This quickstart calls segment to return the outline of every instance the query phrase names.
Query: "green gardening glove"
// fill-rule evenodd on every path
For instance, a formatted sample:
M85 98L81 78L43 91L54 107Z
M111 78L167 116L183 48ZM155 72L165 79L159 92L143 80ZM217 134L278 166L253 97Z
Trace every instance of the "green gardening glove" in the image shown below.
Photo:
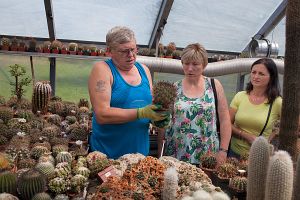
M169 115L164 119L159 121L152 121L153 126L160 128L164 128L165 129L170 127L171 125L171 114L167 114Z
M151 104L139 109L138 107L137 112L137 117L138 119L147 118L153 121L160 121L168 117L168 114L165 112L160 112L161 106L159 105L155 105Z

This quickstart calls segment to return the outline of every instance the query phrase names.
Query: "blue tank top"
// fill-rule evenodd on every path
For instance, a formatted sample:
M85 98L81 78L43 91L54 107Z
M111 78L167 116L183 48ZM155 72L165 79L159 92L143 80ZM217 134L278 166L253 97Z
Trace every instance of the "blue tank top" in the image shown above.
M149 119L141 119L126 123L120 124L106 124L102 125L97 123L94 115L92 123L92 133L89 141L90 145L91 151L99 151L106 154L110 158L116 159L121 156L128 153L140 153L146 156L149 152ZM132 108L139 108L151 104L152 98L149 82L143 67L137 61L135 64L141 77L141 83L136 86L129 85L123 78L113 63L111 59L106 61L110 68L113 76L113 80L111 98L110 106L127 109Z

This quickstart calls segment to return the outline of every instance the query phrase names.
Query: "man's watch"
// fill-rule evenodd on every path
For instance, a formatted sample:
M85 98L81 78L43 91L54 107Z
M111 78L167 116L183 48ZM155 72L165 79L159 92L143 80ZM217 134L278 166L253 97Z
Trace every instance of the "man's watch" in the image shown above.
M228 153L228 150L227 150L223 148L219 148L219 151L224 151L222 152Z

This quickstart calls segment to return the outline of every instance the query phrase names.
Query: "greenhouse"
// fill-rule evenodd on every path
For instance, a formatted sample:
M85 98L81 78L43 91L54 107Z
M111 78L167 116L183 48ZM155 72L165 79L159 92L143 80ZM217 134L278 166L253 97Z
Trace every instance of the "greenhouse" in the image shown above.
M27 1L15 0L8 1L2 0L0 16L0 137L0 199L38 200L59 199L143 199L182 200L202 199L295 200L300 198L300 42L300 2L296 0L242 0L236 1L196 0L85 0L31 0Z

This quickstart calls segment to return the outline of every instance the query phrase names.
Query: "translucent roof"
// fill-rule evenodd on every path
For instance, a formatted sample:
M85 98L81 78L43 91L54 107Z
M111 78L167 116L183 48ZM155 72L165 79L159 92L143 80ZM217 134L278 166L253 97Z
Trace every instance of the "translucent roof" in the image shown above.
M165 45L171 42L175 42L178 47L184 47L188 44L194 42L200 42L209 50L235 52L241 52L245 48L252 38L261 28L280 4L283 0L225 0L221 1L217 0L174 0L160 41ZM143 0L71 0L52 0L53 14L55 33L57 39L62 39L88 41L105 42L105 36L108 30L114 26L119 25L127 26L134 30L136 34L137 41L139 45L148 45L160 13L163 4L173 2L169 0L153 0L149 1ZM38 0L23 1L21 0L11 0L9 1L0 1L1 10L0 15L0 35L33 36L31 37L48 38L49 36L44 1ZM270 40L279 43L280 55L284 55L285 37L285 19L283 19L267 37Z

